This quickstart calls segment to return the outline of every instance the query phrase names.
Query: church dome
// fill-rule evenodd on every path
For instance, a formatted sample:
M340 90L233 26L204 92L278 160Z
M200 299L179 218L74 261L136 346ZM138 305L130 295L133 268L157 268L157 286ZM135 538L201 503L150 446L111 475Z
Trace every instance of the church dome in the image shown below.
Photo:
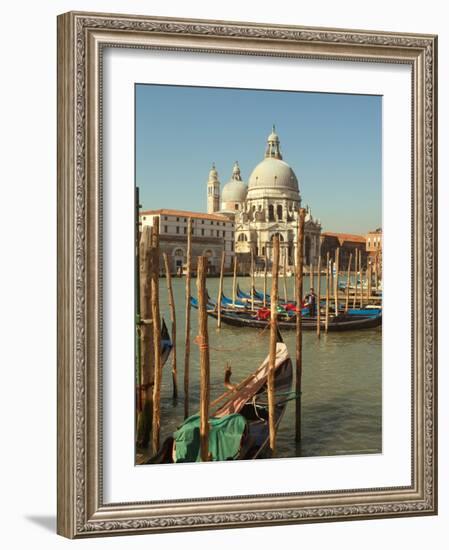
M244 202L246 198L247 192L247 187L241 178L238 162L235 162L233 169L232 179L226 184L224 186L222 190L221 199L223 203L234 202Z
M273 128L272 132L268 138L267 143L267 147L264 160L256 166L250 176L248 183L248 199L258 199L266 197L276 197L294 200L299 200L299 189L298 180L292 168L282 158L279 146L279 139Z
M222 202L244 202L246 198L247 192L247 186L241 181L232 180L223 186L222 193Z

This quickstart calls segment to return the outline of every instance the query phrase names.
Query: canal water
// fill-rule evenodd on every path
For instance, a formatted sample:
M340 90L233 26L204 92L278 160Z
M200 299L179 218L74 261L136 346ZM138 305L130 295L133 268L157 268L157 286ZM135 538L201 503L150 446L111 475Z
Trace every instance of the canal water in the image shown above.
M376 453L382 452L382 331L379 327L358 331L322 334L319 340L314 331L304 331L303 337L302 420L302 441L298 445L295 441L295 401L289 401L277 435L277 457L318 456ZM217 329L216 320L209 317L209 335L211 374L211 401L225 391L223 383L225 365L231 363L233 383L237 383L257 369L268 354L269 348L269 330L262 332L257 329L232 327L222 324L221 329ZM183 376L185 320L185 278L172 278L177 318L177 352L179 399L175 404L172 399L171 358L164 367L161 400L161 441L175 430L183 422ZM197 311L192 309L191 320L190 401L190 414L197 413L199 405L199 361L198 346L192 342L198 331ZM171 331L166 279L160 279L160 299L161 313ZM295 331L285 331L283 336L294 365L295 349ZM211 297L216 298L219 280L211 277L206 283ZM227 296L232 297L232 277L225 277L224 282L224 292ZM239 283L242 290L249 291L250 281L248 277L239 277ZM294 277L286 279L289 299L293 299ZM262 291L263 279L256 277L256 286ZM196 297L196 279L192 279L192 294ZM304 291L308 291L309 283L307 275L304 279ZM283 297L283 284L280 280L280 297ZM272 283L268 278L268 292ZM320 287L325 288L324 277Z

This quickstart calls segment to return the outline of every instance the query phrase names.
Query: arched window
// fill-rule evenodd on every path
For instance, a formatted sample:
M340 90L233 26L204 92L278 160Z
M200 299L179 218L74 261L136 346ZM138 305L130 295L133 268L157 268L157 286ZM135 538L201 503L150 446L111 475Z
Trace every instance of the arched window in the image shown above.
M274 221L274 207L273 205L269 205L268 208L268 215L269 221Z
M243 233L241 233L240 235L239 233L238 240L240 242L247 242L248 240L247 235Z
M271 236L271 241L273 241L276 235L277 236L279 237L279 241L282 242L284 241L284 239L282 235L283 234L277 233L276 233Z
M183 249L179 248L178 248L176 249L175 249L173 254L178 257L182 257L184 256L184 252Z
M203 255L210 258L211 257L213 256L213 252L209 249L208 249L204 251Z
M283 210L282 205L277 205L277 216L278 220L282 220L283 214Z

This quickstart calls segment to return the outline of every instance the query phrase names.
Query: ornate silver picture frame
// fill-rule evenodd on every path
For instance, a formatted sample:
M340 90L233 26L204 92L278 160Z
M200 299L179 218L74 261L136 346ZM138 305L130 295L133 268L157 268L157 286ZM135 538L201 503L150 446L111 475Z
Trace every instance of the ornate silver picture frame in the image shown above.
M58 17L58 514L57 529L59 534L71 538L111 535L288 524L310 522L429 515L437 513L437 303L436 297L437 271L437 36L429 35L331 29L232 22L70 12ZM222 496L200 499L154 500L149 489L147 501L110 503L104 501L103 396L103 265L102 261L103 225L103 174L102 125L103 55L106 48L141 49L212 54L325 60L329 61L372 62L408 65L411 70L412 103L411 182L412 299L411 304L412 350L404 350L406 359L411 356L411 447L410 451L411 485L403 486L266 494L242 496Z

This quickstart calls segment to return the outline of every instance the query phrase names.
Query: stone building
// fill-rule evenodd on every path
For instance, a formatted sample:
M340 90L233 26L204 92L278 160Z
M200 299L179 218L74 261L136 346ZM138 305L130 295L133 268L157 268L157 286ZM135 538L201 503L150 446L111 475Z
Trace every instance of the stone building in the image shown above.
M195 272L197 257L203 255L208 256L209 273L219 273L222 251L226 250L226 268L229 269L231 265L231 259L234 253L234 221L221 214L210 214L180 210L161 209L143 211L139 214L140 226L152 226L154 218L159 217L160 243L161 254L165 252L168 256L171 273L180 273L185 268L187 249L187 230L188 218L192 219L192 268ZM163 270L163 264L161 259L161 270Z
M207 184L207 195L208 213L216 212L235 220L235 253L245 262L253 250L257 262L262 265L265 257L272 260L272 243L275 235L279 235L281 262L287 261L288 266L294 266L297 237L298 215L302 200L297 177L294 171L283 159L280 147L280 141L273 125L272 133L268 137L264 158L253 170L246 186L242 179L239 164L235 162L230 181L225 184L220 193L220 184L215 166L212 166ZM306 263L315 263L319 255L321 227L320 221L313 218L310 208L306 207L304 255Z
M374 258L382 255L382 228L378 228L375 230L369 232L366 236L366 250L370 257Z
M340 248L339 259L339 264L340 270L346 270L347 268L351 253L352 255L352 265L351 269L354 270L355 250L357 249L361 255L361 265L364 270L367 266L367 260L368 256L366 250L366 238L362 235L358 235L342 233L323 232L321 236L321 260L324 269L328 251L331 259L335 259L335 252L337 248Z

